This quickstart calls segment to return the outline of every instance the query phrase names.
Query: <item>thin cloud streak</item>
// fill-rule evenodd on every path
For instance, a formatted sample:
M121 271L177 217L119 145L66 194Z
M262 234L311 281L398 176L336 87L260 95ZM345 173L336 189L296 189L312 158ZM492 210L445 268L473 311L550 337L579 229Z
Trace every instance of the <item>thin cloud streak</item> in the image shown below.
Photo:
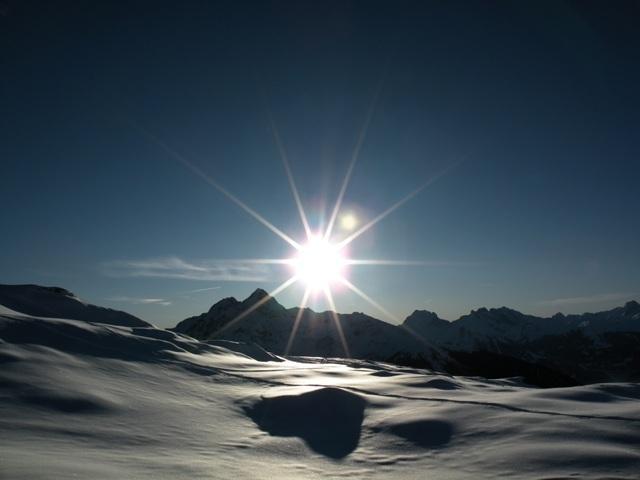
M557 306L578 305L621 300L629 299L638 295L633 293L615 292L617 293L612 293L596 294L591 296L575 297L561 298L549 300L545 300L538 303L541 305L550 306Z
M167 306L172 304L172 302L166 299L160 298L140 298L122 296L118 296L106 299L113 302L128 303L140 305L158 305Z
M198 293L216 290L217 290L223 287L220 286L213 286L215 287L204 288L192 290L181 292L181 294L189 294Z
M246 282L267 281L268 268L263 264L252 261L234 260L205 260L197 262L188 262L177 257L165 257L156 259L136 260L117 260L103 264L102 269L105 275L113 277L134 277L180 279L187 280L238 282Z

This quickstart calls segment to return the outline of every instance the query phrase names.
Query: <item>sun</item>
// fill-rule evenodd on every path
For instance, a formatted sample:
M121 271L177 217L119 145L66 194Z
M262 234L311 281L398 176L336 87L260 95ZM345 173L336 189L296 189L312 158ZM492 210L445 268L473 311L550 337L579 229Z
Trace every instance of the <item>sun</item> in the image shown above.
M372 102L347 169L333 209L325 226L324 219L318 234L311 228L299 195L284 147L272 116L269 111L271 128L305 233L305 239L300 241L289 236L202 170L186 158L170 148L163 142L141 127L136 127L143 134L193 173L201 178L294 249L293 255L287 258L257 259L241 259L246 263L288 265L293 271L291 277L218 329L217 334L229 328L258 308L271 298L298 282L305 283L305 290L300 303L284 354L288 355L310 296L315 292L324 294L330 309L328 313L332 316L346 357L350 356L348 347L336 309L332 291L336 287L343 286L357 295L398 324L397 318L347 279L348 268L360 265L424 265L424 262L350 258L347 254L348 246L355 240L419 193L449 170L450 165L428 179L376 216L364 222L352 212L342 212L342 203L377 100L377 93ZM346 237L334 240L333 233L336 222Z
M329 287L343 278L347 264L347 260L342 250L321 236L311 236L308 240L306 244L302 245L291 260L294 272L297 278L313 290L323 290Z

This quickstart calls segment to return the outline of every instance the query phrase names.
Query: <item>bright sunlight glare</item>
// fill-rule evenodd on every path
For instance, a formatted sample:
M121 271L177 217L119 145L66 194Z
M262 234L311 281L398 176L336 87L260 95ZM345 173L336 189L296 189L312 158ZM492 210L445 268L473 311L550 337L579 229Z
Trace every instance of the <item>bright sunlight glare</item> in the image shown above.
M292 257L272 259L255 259L257 263L287 264L293 269L293 275L264 297L224 325L217 333L230 327L254 311L271 298L299 281L307 285L287 346L287 353L291 346L310 294L323 292L331 309L331 313L340 336L345 355L349 358L349 349L344 336L333 298L332 287L345 286L380 311L391 317L390 313L346 278L347 266L358 265L392 265L423 264L419 262L381 260L356 260L349 258L345 250L356 239L412 198L438 178L448 172L448 168L434 176L361 227L361 219L352 212L343 212L340 217L342 201L348 185L371 119L382 83L381 83L370 105L369 111L361 131L328 224L322 233L312 234L283 144L271 112L268 112L272 131L307 238L307 243L299 242L290 237L220 184L201 169L140 126L131 122L136 129L163 150L209 184L242 209L294 248L296 252ZM343 231L351 233L336 244L330 241L336 220Z
M312 236L306 244L301 247L292 261L296 276L310 288L317 290L322 290L328 287L332 284L341 280L345 271L347 261L343 254L337 246L333 245L321 236Z

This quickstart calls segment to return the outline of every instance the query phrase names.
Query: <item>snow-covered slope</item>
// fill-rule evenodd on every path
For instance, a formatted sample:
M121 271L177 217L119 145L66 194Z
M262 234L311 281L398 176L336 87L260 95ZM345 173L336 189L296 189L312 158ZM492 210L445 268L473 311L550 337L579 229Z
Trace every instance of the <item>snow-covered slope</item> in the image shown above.
M74 319L106 324L139 327L148 327L150 324L134 316L124 312L88 304L82 301L72 293L60 287L47 287L36 285L0 285L0 305L24 314L44 317Z
M428 371L363 360L324 361L317 359L284 360L253 345L216 341L207 344L172 332L150 328L126 327L4 313L0 318L0 479L24 480L81 478L102 479L249 479L264 478L297 479L355 478L359 479L422 478L472 479L485 478L604 478L635 479L640 469L640 383L599 384L581 387L540 390L522 385L518 379L487 380L442 375Z

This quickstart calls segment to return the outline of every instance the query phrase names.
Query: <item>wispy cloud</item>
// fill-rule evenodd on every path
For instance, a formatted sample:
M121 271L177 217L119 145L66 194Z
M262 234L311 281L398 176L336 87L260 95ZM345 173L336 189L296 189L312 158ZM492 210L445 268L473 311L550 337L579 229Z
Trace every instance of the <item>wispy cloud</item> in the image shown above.
M172 302L166 299L160 298L141 298L120 296L108 298L108 300L115 302L129 303L133 304L144 305L159 305L166 306L171 305Z
M614 293L609 293L597 294L589 296L575 297L560 298L549 300L539 301L540 305L561 307L571 305L578 305L607 302L626 300L636 296L634 293L624 292L618 292Z
M177 257L164 257L160 258L137 260L118 260L102 264L102 270L105 275L116 277L140 277L211 281L240 282L248 282L265 281L268 273L268 262L261 260L204 260L188 262Z
M182 294L189 294L205 292L210 291L217 290L221 288L221 286L213 286L215 287L203 288L199 289L191 290L180 292Z

